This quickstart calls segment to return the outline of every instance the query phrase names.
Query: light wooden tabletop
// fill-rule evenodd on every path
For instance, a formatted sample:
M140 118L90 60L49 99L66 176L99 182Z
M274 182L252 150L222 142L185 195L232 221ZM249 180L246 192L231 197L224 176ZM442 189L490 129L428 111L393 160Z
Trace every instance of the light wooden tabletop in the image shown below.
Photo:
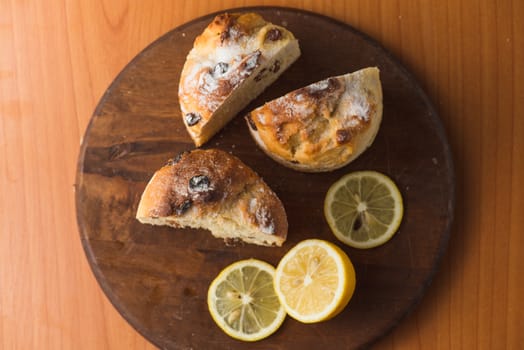
M0 349L147 349L154 348L124 320L108 301L94 278L82 249L76 223L73 187L80 141L96 104L117 73L143 48L163 33L198 16L228 8L261 4L305 8L346 22L378 40L415 75L435 105L444 123L454 156L457 176L457 209L448 250L433 283L417 308L392 332L374 346L378 349L521 349L524 342L524 259L521 255L524 243L524 114L524 2L515 0L493 1L318 1L86 1L17 1L1 0L0 5L0 223Z

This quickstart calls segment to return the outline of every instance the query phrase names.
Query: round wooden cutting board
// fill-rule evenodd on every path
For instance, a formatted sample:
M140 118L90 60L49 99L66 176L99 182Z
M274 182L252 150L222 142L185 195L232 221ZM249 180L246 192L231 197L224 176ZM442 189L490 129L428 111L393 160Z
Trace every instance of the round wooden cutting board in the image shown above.
M203 31L214 15L197 19L171 31L154 42L129 63L111 85L96 108L82 143L78 164L76 187L77 216L82 242L93 272L107 296L127 321L149 340L161 348L174 349L347 349L368 345L393 327L418 301L429 284L447 244L454 206L454 175L451 154L442 125L432 105L411 75L376 42L347 25L316 14L292 9L262 7L241 10L255 11L271 22L286 26L299 39L302 55L298 61L224 129L206 144L203 148L217 148L231 152L256 171L278 195L286 208L289 222L288 240L281 249L246 245L230 247L204 230L177 229L139 224L135 215L140 196L152 174L168 160L182 151L194 148L181 120L177 91L182 66L196 36ZM254 257L276 265L282 256L299 241L315 237L335 242L345 250L355 264L357 285L353 299L340 315L324 323L305 325L288 317L277 333L257 343L244 343L229 338L214 323L207 310L206 297L209 284L221 269L237 260ZM354 162L337 171L320 174L307 174L290 170L272 161L259 150L250 136L242 114L266 102L297 88L328 77L354 71L367 66L380 67L384 99L383 122L373 145ZM398 185L405 201L405 215L398 233L385 245L369 250L352 249L338 242L330 230L323 216L323 200L328 187L343 175L354 170L374 170L388 174Z

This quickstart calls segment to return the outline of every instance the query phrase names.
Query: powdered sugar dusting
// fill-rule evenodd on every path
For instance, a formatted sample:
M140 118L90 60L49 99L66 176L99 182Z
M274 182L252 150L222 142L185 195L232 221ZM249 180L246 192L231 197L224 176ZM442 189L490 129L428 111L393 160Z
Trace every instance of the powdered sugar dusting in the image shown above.
M202 90L208 93L211 93L217 89L218 89L219 85L217 79L214 78L211 74L207 73L201 75L199 81L199 85Z
M275 125L279 124L281 120L287 120L296 118L301 119L306 118L314 112L316 106L303 98L299 102L295 97L297 95L287 95L275 100L274 100L270 107L272 111L271 115L265 114L258 114L258 119L261 124L266 125Z
M215 52L211 53L207 58L208 63L211 67L215 65L220 62L231 63L236 61L240 61L240 57L248 53L238 45L230 44L232 45L228 45L220 46L216 48Z
M259 64L259 58L265 61L266 57L274 47L267 45L261 48L259 38L255 35L242 35L235 25L228 28L228 38L212 49L207 46L196 46L189 52L186 65L191 69L186 75L181 85L180 94L184 103L190 105L193 100L201 107L213 113L237 86L254 72ZM226 67L222 75L212 74L220 63Z
M314 83L306 87L307 90L312 93L320 91L325 90L329 87L329 84L328 79L327 79Z
M251 198L249 203L249 207L248 209L250 213L254 213L256 212L257 200L256 198Z
M246 54L240 53L237 54L235 49L229 52L220 46L218 63L209 60L202 64L200 70L195 74L196 66L189 76L194 81L186 81L187 86L191 86L193 91L199 91L198 98L199 105L205 108L212 113L217 109L230 93L234 89L248 77L249 77L258 65L261 52L257 50ZM239 45L230 45L226 47L238 46Z
M372 114L371 112L372 108L371 103L367 95L363 94L361 89L346 89L346 90L340 100L336 113L341 116L342 126L351 128L356 127L364 122L368 122Z
M368 121L369 117L369 113L370 105L367 97L361 94L357 94L353 93L350 98L351 102L349 107L347 111L348 114L353 116L355 115L364 121Z
M261 231L266 234L274 234L275 232L275 226L274 221L269 211L266 207L262 206L261 205L256 212L256 218L259 225Z

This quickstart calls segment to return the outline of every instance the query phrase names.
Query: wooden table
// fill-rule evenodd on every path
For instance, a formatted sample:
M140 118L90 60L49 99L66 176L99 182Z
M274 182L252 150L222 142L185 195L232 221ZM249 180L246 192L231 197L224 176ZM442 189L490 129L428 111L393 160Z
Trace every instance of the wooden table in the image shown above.
M81 246L75 217L74 184L79 144L95 105L117 73L143 48L163 33L198 16L227 8L260 4L254 1L156 1L151 3L132 1L62 1L30 2L2 0L0 6L0 223L0 349L148 349L154 347L132 329L107 300L93 276ZM519 1L396 1L267 1L262 4L305 8L347 22L378 40L413 72L436 106L445 126L454 155L457 174L457 209L448 251L432 284L419 306L393 332L374 345L378 349L461 349L518 349L524 344L524 279L520 276L524 266L521 251L524 247L524 190L520 187L524 171L524 2Z

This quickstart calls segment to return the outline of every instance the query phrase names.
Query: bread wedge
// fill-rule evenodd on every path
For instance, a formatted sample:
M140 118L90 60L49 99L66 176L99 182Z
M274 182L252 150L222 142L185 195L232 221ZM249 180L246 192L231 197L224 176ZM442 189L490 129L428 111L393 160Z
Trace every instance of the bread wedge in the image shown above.
M280 76L300 55L298 41L286 28L269 23L256 13L225 13L215 17L201 35L196 38L192 49L187 56L181 75L178 94L184 123L197 148L205 143L251 101Z
M171 160L154 174L142 194L136 216L139 221L146 224L209 229L215 237L222 238L228 243L240 241L266 246L281 246L286 239L288 230L288 223L284 207L278 197L258 175L236 157L220 150L213 149L205 150L198 149L182 154Z
M381 85L378 68L371 67L363 69L350 74L332 77L291 92L281 97L271 101L249 113L246 118L251 134L258 145L269 156L286 167L305 172L324 172L343 167L355 159L372 144L381 124L383 107Z

